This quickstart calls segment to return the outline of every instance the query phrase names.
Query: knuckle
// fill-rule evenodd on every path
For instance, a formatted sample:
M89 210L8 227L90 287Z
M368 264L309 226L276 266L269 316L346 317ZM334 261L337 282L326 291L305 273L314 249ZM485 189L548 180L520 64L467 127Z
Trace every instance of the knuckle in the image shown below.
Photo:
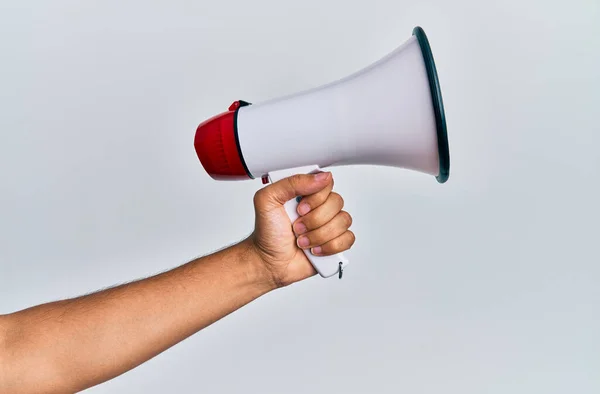
M292 176L287 178L289 182L292 187L295 187L301 184L305 176L306 175L300 174L296 174Z
M255 206L259 206L264 203L264 202L267 197L267 188L263 188L256 192L254 196L254 202Z
M340 208L341 209L344 205L344 200L342 196L339 193L333 192L332 191L331 195L334 200Z
M341 211L341 214L344 221L344 223L347 228L351 226L353 222L352 216L346 211Z
M348 230L349 238L349 248L353 246L356 240L356 236L355 235L352 231Z
M300 176L298 175L293 175L293 176L286 178L286 182L290 189L295 189L299 181L298 177Z

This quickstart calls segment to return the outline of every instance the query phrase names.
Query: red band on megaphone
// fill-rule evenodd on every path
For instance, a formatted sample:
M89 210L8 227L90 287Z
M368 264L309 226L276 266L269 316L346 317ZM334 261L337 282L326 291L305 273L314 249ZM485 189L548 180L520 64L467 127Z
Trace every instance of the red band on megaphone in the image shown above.
M205 121L198 126L195 137L194 144L196 152L205 170L213 179L222 180L236 180L249 179L250 177L246 171L236 139L236 126L237 108L233 111L225 112Z

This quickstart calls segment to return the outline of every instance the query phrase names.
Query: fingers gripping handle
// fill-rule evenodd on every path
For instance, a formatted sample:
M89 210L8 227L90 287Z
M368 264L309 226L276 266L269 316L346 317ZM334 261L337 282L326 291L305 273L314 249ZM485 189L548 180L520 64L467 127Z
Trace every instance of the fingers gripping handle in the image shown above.
M313 266L321 276L325 278L337 275L341 278L341 273L345 267L349 262L342 253L329 256L314 256L309 249L303 251ZM275 182L281 179L297 174L307 174L319 172L320 168L315 165L313 166L303 167L285 170L275 171L268 174L270 182ZM297 212L298 202L299 198L295 198L284 204L284 208L292 224L300 217Z
M348 260L341 253L329 256L316 256L311 253L310 248L303 251L313 266L322 277L326 278L338 274L341 279L340 271L348 264ZM299 217L297 210L298 203L296 199L292 199L283 205L292 223Z

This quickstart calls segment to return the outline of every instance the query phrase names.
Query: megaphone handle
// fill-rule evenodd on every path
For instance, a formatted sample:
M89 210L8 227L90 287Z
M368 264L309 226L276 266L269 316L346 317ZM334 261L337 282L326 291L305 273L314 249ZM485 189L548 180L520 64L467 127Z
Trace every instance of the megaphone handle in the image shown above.
M330 277L337 274L341 280L343 270L349 262L347 258L341 253L329 256L316 256L312 254L310 250L304 250L305 255L320 275L325 278ZM315 165L311 166L283 170L270 172L268 175L270 181L274 182L292 175L303 173L307 174L319 172L320 168ZM292 224L300 217L296 210L300 199L294 198L283 205Z

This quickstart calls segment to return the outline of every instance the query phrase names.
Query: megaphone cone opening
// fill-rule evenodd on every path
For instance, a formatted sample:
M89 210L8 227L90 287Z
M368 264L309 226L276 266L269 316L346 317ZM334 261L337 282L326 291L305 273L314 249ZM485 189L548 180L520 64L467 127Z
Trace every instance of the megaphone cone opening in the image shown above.
M434 60L430 45L424 30L419 25L413 29L413 34L417 39L421 49L428 77L434 111L435 115L437 135L439 162L439 174L436 178L440 184L447 181L449 177L450 163L449 148L445 115L440 85Z

